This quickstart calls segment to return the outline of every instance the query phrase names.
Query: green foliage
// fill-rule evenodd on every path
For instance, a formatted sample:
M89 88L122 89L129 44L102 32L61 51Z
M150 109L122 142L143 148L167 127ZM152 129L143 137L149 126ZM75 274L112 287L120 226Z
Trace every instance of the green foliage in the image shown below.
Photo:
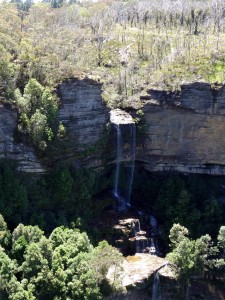
M0 213L0 247L5 248L3 249L8 249L10 247L11 241L11 234L7 227L7 225L2 215Z
M116 249L103 242L96 249L92 246L85 232L81 233L78 229L71 229L63 227L59 227L54 229L49 238L43 237L43 232L36 226L25 226L21 223L14 231L12 235L13 239L12 248L9 252L9 257L0 247L0 299L24 300L53 300L57 299L66 300L75 300L73 299L87 300L102 299L104 295L101 292L101 283L106 280L106 276L109 268L116 265L119 267L121 263L121 256ZM2 229L8 228L2 219ZM99 266L100 258L104 258ZM13 256L17 260L12 260ZM19 254L18 249L22 250ZM112 285L108 282L109 287ZM23 245L21 249L19 245Z
M173 249L175 249L181 241L186 240L186 238L189 234L189 233L188 229L184 227L179 224L174 224L170 231L170 233L169 238L171 243L170 246Z
M14 86L13 80L14 72L13 65L9 62L1 60L1 56L0 59L0 100L4 102L7 101L9 102L13 100Z
M61 170L57 170L54 176L52 187L52 192L53 200L55 203L55 205L61 208L66 208L64 209L69 210L73 204L72 198L73 184L73 179L70 173L67 169L63 169Z
M29 134L33 145L40 151L44 151L47 147L47 143L53 139L54 135L51 126L53 127L56 116L58 106L55 98L49 88L44 88L35 78L31 78L25 86L23 96L18 88L15 92L15 96L20 114L18 128L20 132Z
M225 265L225 260L217 258L218 248L214 246L210 236L209 235L205 235L195 240L191 240L188 236L188 230L178 224L174 224L170 231L170 239L172 247L172 251L167 255L167 259L172 263L178 279L180 285L181 293L185 295L185 289L192 275L202 275L205 270L209 271L214 269L218 269Z
M20 262L23 257L24 254L27 247L31 242L36 243L41 239L43 235L43 231L40 230L38 226L24 226L23 224L19 224L14 230L12 234L12 255Z
M216 238L219 228L224 222L224 205L219 200L221 196L221 184L223 184L223 178L216 178L190 175L192 176L165 175L161 176L156 174L152 175L144 171L136 170L133 193L138 202L139 200L144 205L145 209L153 211L156 215L158 220L162 225L162 232L164 241L168 244L168 237L170 228L172 227L174 223L178 223L187 228L192 236L196 238L207 233Z
M0 211L3 215L10 226L14 226L20 222L21 220L25 218L27 213L28 203L27 190L14 175L13 171L8 165L4 165L2 169L0 167Z
M121 253L110 245L105 241L101 241L95 249L93 250L90 261L90 264L95 271L96 272L95 277L97 281L98 285L100 285L101 289L105 294L112 291L116 292L122 289L121 280L122 262L123 258ZM110 281L106 278L106 276L110 267L113 269L113 275Z
M219 232L219 233L217 238L219 247L222 249L224 258L225 258L225 226L221 226Z
M65 138L67 133L65 126L61 123L63 122L60 122L59 125L57 135L58 138L61 139Z

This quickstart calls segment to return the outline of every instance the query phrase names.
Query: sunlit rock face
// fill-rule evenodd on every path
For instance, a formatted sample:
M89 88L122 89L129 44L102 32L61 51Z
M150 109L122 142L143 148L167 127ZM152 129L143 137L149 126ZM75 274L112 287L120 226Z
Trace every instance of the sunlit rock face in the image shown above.
M159 272L160 282L161 283L160 288L161 294L159 299L165 300L172 299L176 299L175 293L176 283L174 274L170 266L167 261L163 258L158 257L147 254L140 253L133 256L129 256L124 259L123 266L123 270L121 275L122 283L124 291L111 296L106 298L108 300L145 300L152 299L153 291L153 283L156 272ZM109 280L113 280L114 270L112 266L109 271L107 276Z
M70 138L76 140L79 149L82 149L84 145L93 145L98 142L102 137L103 130L108 120L108 110L102 100L102 93L101 84L91 79L86 78L84 79L75 79L67 80L60 84L58 90L61 102L58 116L58 120L62 122L66 127Z
M102 84L88 78L81 79L73 78L74 79L67 80L60 84L58 88L58 93L60 100L60 104L58 116L58 121L62 122L67 131L67 137L65 140L64 151L60 153L60 145L58 153L56 151L57 161L67 161L72 164L87 167L97 168L102 166L104 157L103 152L104 150L101 144L105 137L104 134L109 117L109 110L103 102L102 97Z
M184 173L201 173L215 175L225 175L225 87L219 87L212 89L209 84L201 82L182 85L180 93L167 92L157 89L149 89L148 94L141 99L146 103L143 108L145 123L145 132L144 137L139 138L136 157L137 160L141 161L145 168L150 171L176 171Z
M14 136L17 126L17 113L14 109L4 107L0 104L0 159L9 159L14 160L17 164L18 170L25 172L32 173L41 173L45 172L45 170L41 163L38 159L35 153L33 148L29 146L22 143L15 142Z
M103 165L103 150L101 144L104 139L104 131L109 118L109 112L102 100L102 93L101 84L93 80L87 78L81 79L75 78L70 80L65 81L58 86L58 94L60 103L57 121L61 122L65 125L67 132L66 138L54 144L51 150L39 159L35 153L34 148L23 143L16 143L14 136L17 125L17 114L16 110L0 106L0 158L12 159L18 163L18 169L25 172L34 173L43 173L52 166L57 163L61 163L67 162L76 166L80 166L97 168Z
M110 111L110 122L116 125L121 125L134 124L134 122L132 116L128 113L127 112L120 109L114 109Z

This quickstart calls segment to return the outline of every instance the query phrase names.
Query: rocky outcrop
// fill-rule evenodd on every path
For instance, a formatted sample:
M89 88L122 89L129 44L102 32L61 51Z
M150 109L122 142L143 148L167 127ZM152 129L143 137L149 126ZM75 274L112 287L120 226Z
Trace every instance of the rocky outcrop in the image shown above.
M141 162L145 169L154 172L176 171L184 173L195 173L215 175L225 175L225 86L212 88L209 84L201 82L194 83L184 84L179 92L169 92L156 88L149 89L147 95L140 97L143 103L144 119L144 126L138 134L136 154L136 161ZM64 124L68 132L66 140L58 143L45 161L51 165L58 161L67 161L75 165L88 167L101 168L106 158L109 163L116 163L116 145L117 133L116 126L120 126L123 139L122 144L121 161L129 162L133 153L132 148L134 144L134 121L130 115L118 109L113 110L110 114L112 133L107 148L103 144L106 125L109 120L109 111L103 103L101 95L101 84L88 78L82 79L73 79L65 81L59 85L58 92L61 102L58 116L58 120ZM12 159L18 162L18 170L35 173L41 173L45 170L31 146L15 142L14 134L17 124L17 114L15 110L0 106L0 158Z
M176 291L176 283L174 274L171 268L168 263L165 259L147 254L137 254L133 256L129 256L124 259L123 267L123 271L121 275L122 283L124 289L124 293L119 293L106 298L108 300L136 300L138 299L143 300L152 299L153 290L153 285L154 277L157 271L159 272L160 282L163 282L163 286L160 286L161 295L160 299L165 300L169 300L176 299L175 295ZM113 280L113 267L109 271L108 276L109 280Z
M59 110L58 119L60 121L66 126L70 138L75 140L78 146L79 150L85 148L86 145L92 145L98 142L102 137L102 133L105 125L106 125L108 117L108 110L104 104L102 100L102 95L101 84L87 78L82 80L74 79L68 80L63 82L59 87L59 94L61 101L61 105Z
M123 266L124 268L123 286L127 289L129 289L135 286L135 287L140 286L146 286L147 283L150 278L156 271L160 269L161 271L162 276L166 276L170 278L174 278L174 275L170 267L167 267L168 262L163 258L142 253L138 253L140 254L135 254L135 256L128 256L125 261Z
M33 148L23 143L16 143L14 137L14 133L17 127L17 113L14 109L4 107L0 104L0 159L11 159L17 162L18 170L30 173L41 173L45 172L45 170L40 162L37 157L35 153Z
M142 230L141 231L140 223L139 219L133 218L124 218L119 220L117 224L113 226L113 231L112 235L115 241L115 246L125 255L139 253L147 251L150 246L150 238L147 237L147 232Z
M141 161L146 169L153 172L162 171L176 171L184 173L201 173L213 175L225 175L225 87L215 87L213 90L209 84L201 82L182 85L180 92L166 92L159 89L149 89L147 95L142 97L142 100L145 104L143 108L144 114L144 134L138 141L136 160Z
M131 115L128 113L120 109L114 109L110 111L110 121L112 124L119 125L125 125L134 124L134 121Z
M47 155L40 159L37 157L33 148L23 143L15 141L14 135L17 125L17 112L11 108L0 106L0 158L5 158L15 160L18 164L18 170L31 173L41 173L46 172L47 166L51 166L58 162L69 162L75 165L82 165L86 167L93 167L97 168L103 164L103 150L102 142L104 139L104 132L109 116L109 111L103 103L101 95L101 84L88 78L82 79L75 78L70 80L65 81L59 85L58 92L60 99L60 104L58 116L58 121L65 125L67 132L67 139L55 142Z
M102 147L99 146L104 138L104 130L106 127L107 122L109 118L109 111L103 103L101 94L102 94L101 84L88 78L80 79L73 79L64 81L63 83L59 85L58 92L61 102L58 116L58 120L64 124L67 130L67 141L66 148L63 154L60 158L62 160L73 157L74 162L77 158L77 153L81 153L80 158L83 154L82 163L87 167L97 167L102 165Z
M104 299L108 300L143 300L154 299L167 300L182 299L178 286L179 286L177 281L171 264L163 258L141 253L143 254L137 254L133 256L129 256L124 259L123 266L123 270L121 274L122 285L125 290ZM212 300L210 299L219 300L225 300L225 290L223 282L210 280L196 276L190 279L190 283L186 292L186 298L196 300L201 299ZM107 276L110 281L113 281L114 269L112 266L109 271Z

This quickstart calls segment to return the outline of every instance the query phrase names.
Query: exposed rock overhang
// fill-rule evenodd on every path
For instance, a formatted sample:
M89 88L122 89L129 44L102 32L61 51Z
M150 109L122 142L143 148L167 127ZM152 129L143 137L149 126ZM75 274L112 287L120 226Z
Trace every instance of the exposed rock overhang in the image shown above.
M135 123L131 115L125 111L124 111L120 109L115 109L110 111L110 119L111 123L118 125L122 124L124 125L129 124L133 124Z

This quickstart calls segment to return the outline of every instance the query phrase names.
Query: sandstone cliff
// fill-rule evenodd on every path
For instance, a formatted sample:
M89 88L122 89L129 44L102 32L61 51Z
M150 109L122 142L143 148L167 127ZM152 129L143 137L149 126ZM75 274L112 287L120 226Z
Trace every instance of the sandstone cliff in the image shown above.
M225 175L225 87L217 87L213 89L208 83L198 82L182 85L180 93L167 92L155 88L149 89L147 94L141 98L143 105L145 127L144 134L138 136L136 158L148 171L176 171L186 173L198 173L218 175ZM104 148L101 143L104 138L104 130L109 119L109 111L103 103L101 95L101 84L90 79L70 79L60 84L58 91L61 102L58 118L67 128L68 132L66 142L55 146L55 152L50 153L49 161L52 165L57 161L66 161L78 165L97 168L103 166L103 159L107 158L109 163L114 162L116 150L115 129L112 133L107 150L103 155ZM0 157L12 159L17 161L19 170L30 172L41 172L45 169L32 148L27 145L14 142L14 132L17 125L17 113L12 109L0 106ZM125 154L123 160L129 159L129 152L131 145L130 127L125 124L127 138L124 142Z
M176 171L186 173L203 173L217 175L225 175L225 88L223 87L212 89L208 83L198 82L183 85L179 93L161 91L160 89L149 89L147 95L141 98L144 104L143 111L144 111L145 131L144 138L139 139L136 159L141 162L148 171Z
M102 153L103 149L104 132L109 118L109 111L103 102L101 94L102 94L101 84L91 79L86 78L82 80L76 79L68 80L59 85L58 92L61 102L58 115L58 121L61 121L65 126L67 130L67 138L66 149L59 158L61 160L67 160L76 165L83 165L86 167L101 167L103 163L103 157Z
M17 127L17 112L10 108L7 108L0 105L0 159L10 159L15 160L18 164L18 170L26 172L41 173L45 171L42 165L38 159L33 148L22 143L16 143L14 137L14 133Z
M47 154L47 158L38 158L33 148L21 142L17 142L14 137L17 126L17 112L13 109L0 106L0 158L12 159L18 163L18 170L33 173L42 173L47 171L48 165L52 165L59 161L68 161L76 165L83 165L87 167L98 167L102 165L102 158L101 143L104 137L104 129L107 123L109 116L108 110L102 101L101 92L101 84L89 79L72 79L64 82L60 85L58 91L60 98L60 106L58 116L58 120L64 124L67 130L67 137L64 141L56 143Z

